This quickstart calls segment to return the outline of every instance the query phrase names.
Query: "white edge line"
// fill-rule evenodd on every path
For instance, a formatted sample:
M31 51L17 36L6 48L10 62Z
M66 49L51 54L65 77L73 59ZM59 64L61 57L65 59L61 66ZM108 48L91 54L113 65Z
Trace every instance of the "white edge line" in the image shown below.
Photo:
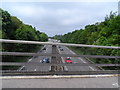
M51 71L51 65L49 68L49 71Z
M80 56L79 59L84 63L88 63L86 62L85 62Z
M81 58L79 56L79 59L84 63L88 63L86 62ZM89 66L90 69L94 71L96 70L92 67L90 66Z
M95 71L90 65L89 68L93 70L94 71Z
M20 71L26 66L22 66L21 68L16 71ZM45 44L41 49L41 50L47 46ZM27 61L29 62L33 59L32 58ZM38 50L38 52L39 52L39 51Z
M21 71L25 66L23 66L17 71Z
M69 50L72 54L75 54L72 50L68 49L65 45L64 47Z
M43 60L40 60L40 64L42 61Z
M74 52L66 47L71 53L76 54ZM79 57L79 58L83 63L87 63L86 62ZM93 69L90 65L89 67L90 69L94 71L96 70L94 69Z
M31 57L31 60L30 58L28 62L29 62L33 59Z
M94 62L90 60L90 59L86 57L88 60L90 62L94 64ZM96 66L102 70L104 70L102 67L98 66Z
M45 46L47 47L45 52L43 53L47 53L48 49L48 45ZM51 71L51 66L49 66L49 71ZM51 61L51 57L49 57L50 59L50 63ZM52 48L52 47L51 46L51 48Z

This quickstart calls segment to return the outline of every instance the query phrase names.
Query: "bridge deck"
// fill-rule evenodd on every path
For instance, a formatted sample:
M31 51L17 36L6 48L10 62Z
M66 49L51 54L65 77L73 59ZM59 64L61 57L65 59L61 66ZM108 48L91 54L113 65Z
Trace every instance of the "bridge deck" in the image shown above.
M50 76L53 78L44 78L46 77L42 78L36 77L37 78L33 77L27 77L27 79L24 75L23 79L20 79L20 76L19 78L17 77L15 78L14 76L14 79L12 78L9 79L7 76L5 79L5 76L3 80L2 78L2 87L5 88L117 88L119 87L118 82L118 78L117 76L109 77L111 76L106 76L100 77L98 76L94 77L96 76L90 77L85 76L70 78L69 76L68 78L66 77L63 78L55 76Z

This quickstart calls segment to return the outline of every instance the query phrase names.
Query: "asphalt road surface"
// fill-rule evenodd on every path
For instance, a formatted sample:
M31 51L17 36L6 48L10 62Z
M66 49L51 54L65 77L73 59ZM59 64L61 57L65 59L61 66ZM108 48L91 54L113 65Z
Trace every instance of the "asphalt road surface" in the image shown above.
M98 70L98 68L90 66L65 66L65 70L68 71L94 71ZM58 47L57 47L59 51L60 54L75 54L75 53L65 46L60 46ZM91 63L86 60L86 59L79 57L71 57L72 62L75 63ZM63 63L65 63L65 58L67 57L61 57ZM63 49L63 51L61 50L60 49ZM61 48L59 48L59 47L60 47Z
M67 71L94 71L98 70L98 68L91 66L64 66L64 70ZM18 71L24 70L29 71L50 71L51 70L51 66L24 66L20 67ZM75 54L75 53L65 46L57 46L58 52L60 54ZM45 56L34 56L30 59L29 59L27 63L37 62L38 63L43 63L41 62L43 58L47 58L46 57L50 59L50 63L51 61L51 57ZM91 63L89 62L84 58L78 57L71 57L72 62L75 63ZM52 53L52 45L46 45L43 47L47 49L45 50L39 50L37 53L37 54L42 53ZM65 63L65 58L67 57L61 57L61 62L64 63ZM64 50L59 50L62 49Z
M31 65L33 66L24 66L20 67L20 69L18 71L24 70L29 71L49 71L50 70L50 66L35 66ZM34 62L38 63L42 63L42 59L45 58L49 58L50 62L51 61L51 57L45 56L34 56L30 59L29 59L27 63L33 63L31 62L35 63ZM52 46L50 45L46 45L43 47L47 49L45 50L39 50L37 53L37 54L42 53L51 53L52 51Z

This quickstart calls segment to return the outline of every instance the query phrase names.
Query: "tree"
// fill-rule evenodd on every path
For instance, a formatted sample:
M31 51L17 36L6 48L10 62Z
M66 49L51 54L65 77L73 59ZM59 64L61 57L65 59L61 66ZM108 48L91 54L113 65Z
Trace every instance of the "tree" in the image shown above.
M44 41L42 42L47 41L48 41L48 37L45 33L41 33L40 36L41 41Z
M98 23L90 25L85 26L85 29L76 30L63 35L61 41L63 42L70 43L68 42L73 43L88 44L92 45L96 45L111 46L120 46L120 16L116 16L116 13L110 12L110 15L108 15L105 17L105 21ZM118 50L110 49L102 49L88 48L90 49L86 48L80 48L83 52L84 50L84 54L89 54L94 55L92 54L101 55L118 56L120 55L120 52ZM116 59L112 60L114 59L96 59L95 62L100 63L120 63L120 60ZM110 68L113 69L114 69L114 67ZM74 49L76 50L79 48L75 49L77 48Z
M35 30L29 25L27 25L23 24L21 27L16 30L16 39L19 40L27 40L31 41L36 40L35 36L36 36Z
M9 35L11 28L10 29L11 23L11 16L7 11L3 11L0 7L0 11L2 14L2 32L4 32L8 38L10 34ZM4 38L4 37L3 36L3 38Z

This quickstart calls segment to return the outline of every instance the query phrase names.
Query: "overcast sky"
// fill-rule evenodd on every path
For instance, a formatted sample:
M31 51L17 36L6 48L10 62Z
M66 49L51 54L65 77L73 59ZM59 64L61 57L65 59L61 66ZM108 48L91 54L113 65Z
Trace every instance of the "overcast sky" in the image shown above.
M84 28L86 25L90 24L94 24L94 23L103 21L105 16L110 13L110 11L116 12L118 8L118 4L117 0L113 2L92 2L88 1L90 2L38 2L39 1L35 2L7 2L7 1L2 3L2 8L3 10L7 10L12 16L15 16L19 18L23 23L31 25L42 32L45 32L49 36L53 36L57 34L58 35L64 34L75 30L78 29ZM97 0L99 1L101 0Z

